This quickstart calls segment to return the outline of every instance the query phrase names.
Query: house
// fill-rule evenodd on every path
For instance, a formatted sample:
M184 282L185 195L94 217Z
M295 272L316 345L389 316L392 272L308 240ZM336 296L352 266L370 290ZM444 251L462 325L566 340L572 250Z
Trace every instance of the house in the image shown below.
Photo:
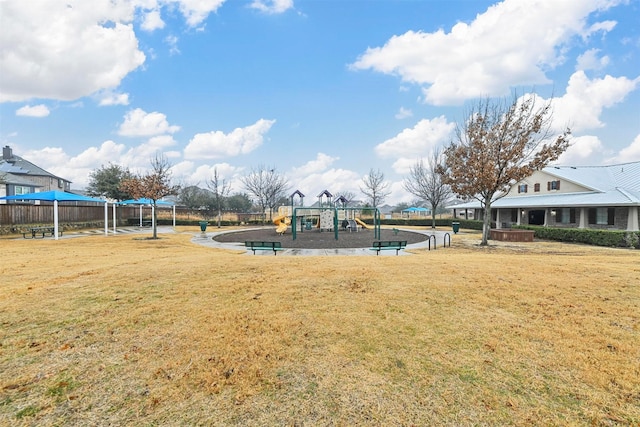
M12 150L8 145L2 148L2 158L0 158L0 196L7 196L54 190L65 191L70 191L70 186L71 182L52 174L32 163L18 156L13 154Z
M507 228L513 225L540 225L552 227L583 228L636 231L640 229L639 219L640 203L640 161L630 163L602 166L549 166L512 185L508 194L492 203L492 220L497 228ZM482 210L478 200L447 207L456 213L468 209L474 209L474 219L482 219Z

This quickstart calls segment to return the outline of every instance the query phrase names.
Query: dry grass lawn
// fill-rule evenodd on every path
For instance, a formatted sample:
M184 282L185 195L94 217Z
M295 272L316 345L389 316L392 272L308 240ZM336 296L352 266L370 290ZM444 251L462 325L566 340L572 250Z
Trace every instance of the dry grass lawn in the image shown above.
M139 235L95 236L59 240L0 239L0 425L245 425L392 425L599 425L640 426L640 252L547 243L478 247L461 235L453 236L452 248L397 257L287 257L251 256L191 244L194 228L153 241Z

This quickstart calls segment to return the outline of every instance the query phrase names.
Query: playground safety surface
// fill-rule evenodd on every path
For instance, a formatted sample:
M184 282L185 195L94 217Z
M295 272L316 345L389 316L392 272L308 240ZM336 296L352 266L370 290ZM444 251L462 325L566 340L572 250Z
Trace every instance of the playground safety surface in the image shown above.
M374 239L374 229L363 229L357 232L339 231L337 241L333 231L320 231L316 229L308 230L303 232L297 231L295 240L293 240L290 228L284 235L278 235L275 231L275 227L260 228L214 235L213 240L223 243L238 242L244 244L244 241L276 241L281 242L283 248L302 249L331 249L354 248L370 248L374 240L406 240L408 245L422 242L428 240L428 235L402 230L395 232L391 229L381 229L380 239Z

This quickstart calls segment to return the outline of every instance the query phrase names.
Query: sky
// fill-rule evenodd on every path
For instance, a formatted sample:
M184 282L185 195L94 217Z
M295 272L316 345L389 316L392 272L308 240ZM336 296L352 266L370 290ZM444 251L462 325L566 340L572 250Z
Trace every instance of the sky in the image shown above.
M506 0L501 2L465 0L0 0L0 145L58 176L72 181L72 190L83 190L92 172L111 163L145 174L158 153L170 161L174 183L205 187L215 171L232 186L232 193L245 191L239 178L259 168L275 169L285 176L292 194L296 189L306 195L305 204L312 204L324 189L336 195L349 192L362 199L363 178L372 169L383 172L391 192L385 202L395 204L416 199L402 188L412 165L450 143L473 103L485 98L508 99L533 93L553 106L552 132L572 129L571 146L556 163L564 165L600 165L640 161L640 0Z

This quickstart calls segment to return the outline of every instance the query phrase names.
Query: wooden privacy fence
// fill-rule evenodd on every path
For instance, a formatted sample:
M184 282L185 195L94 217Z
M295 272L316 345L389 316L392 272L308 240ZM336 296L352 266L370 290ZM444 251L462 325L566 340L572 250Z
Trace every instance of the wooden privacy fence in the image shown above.
M31 204L0 204L0 226L8 226L28 224L44 224L53 223L54 219L54 209L52 203L44 203L39 205ZM59 223L75 223L104 221L105 215L105 210L104 205L84 205L77 203L59 202L58 207ZM131 206L118 206L116 210L116 218L118 222L126 222L127 218L137 218L139 215L139 207ZM113 218L113 214L112 205L108 205L108 218L110 225ZM143 212L150 216L151 209L149 208Z

